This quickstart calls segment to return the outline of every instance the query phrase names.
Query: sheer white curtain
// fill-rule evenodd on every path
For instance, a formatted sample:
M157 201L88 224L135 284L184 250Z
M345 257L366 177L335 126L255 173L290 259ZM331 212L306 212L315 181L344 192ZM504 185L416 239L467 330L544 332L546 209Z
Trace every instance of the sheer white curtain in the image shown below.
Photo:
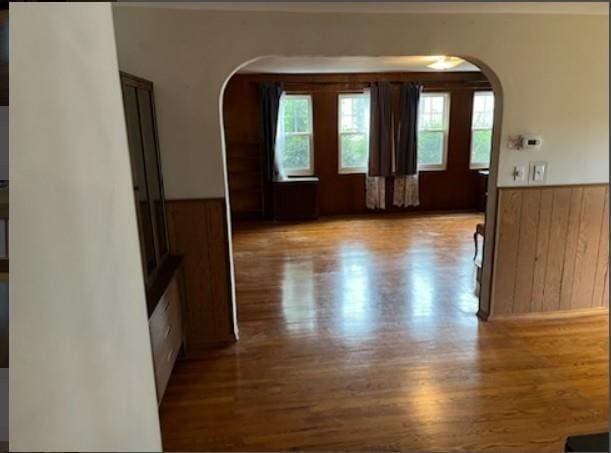
M366 205L368 209L385 209L385 193L386 177L366 176Z
M393 198L393 204L398 207L419 206L419 189L418 174L412 175L397 175L394 177Z
M276 130L275 151L274 155L275 161L275 165L277 169L277 179L281 180L286 179L286 173L281 164L282 160L282 152L285 148L285 126L284 122L285 110L285 102L283 102L285 98L285 94L283 92L280 97Z

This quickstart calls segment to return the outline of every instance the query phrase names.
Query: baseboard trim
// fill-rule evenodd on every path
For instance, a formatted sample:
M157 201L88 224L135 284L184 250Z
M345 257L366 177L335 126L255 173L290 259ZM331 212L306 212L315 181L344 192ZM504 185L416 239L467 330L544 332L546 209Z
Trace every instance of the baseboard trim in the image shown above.
M479 308L476 314L476 315L479 319L483 321L487 321L490 320L490 314L480 308Z
M185 356L182 359L186 360L204 358L209 358L211 352L225 349L234 345L238 342L236 338L232 338L230 339L222 339L214 341L204 342L199 343L195 345L189 345L185 352Z
M608 307L593 307L595 308L576 309L570 310L556 311L525 313L506 314L494 315L489 315L486 321L518 321L541 320L562 319L566 319L604 314L609 312Z

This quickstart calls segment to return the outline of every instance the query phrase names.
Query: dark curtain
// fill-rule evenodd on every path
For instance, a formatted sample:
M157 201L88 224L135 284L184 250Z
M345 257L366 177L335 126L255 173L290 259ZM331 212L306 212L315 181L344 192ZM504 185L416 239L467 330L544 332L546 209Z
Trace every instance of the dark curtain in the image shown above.
M417 175L417 125L418 109L420 94L422 90L422 85L411 82L406 82L401 84L400 91L400 109L399 126L396 149L396 175Z
M261 83L258 88L261 119L262 144L263 148L264 164L264 175L267 182L273 181L278 174L278 170L275 157L275 149L277 126L280 99L282 92L282 87L280 83Z
M391 88L389 83L383 82L373 83L370 88L370 130L369 163L368 176L388 177L392 175L393 166L392 158L394 145L393 128L392 101Z

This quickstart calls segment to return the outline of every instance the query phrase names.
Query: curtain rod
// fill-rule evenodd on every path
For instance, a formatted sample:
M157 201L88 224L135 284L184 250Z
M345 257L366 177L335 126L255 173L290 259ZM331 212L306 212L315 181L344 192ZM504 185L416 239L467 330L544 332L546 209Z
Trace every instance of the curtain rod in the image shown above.
M325 82L317 81L311 82L289 81L287 82L282 82L282 87L297 91L307 91L307 87L335 87L340 86L347 90L365 88L371 87L373 82ZM419 80L410 82L416 82L424 85L423 89L451 89L455 90L472 89L492 89L490 82L486 81L453 82L455 83L445 81L443 82L432 80ZM407 81L385 81L393 86L400 85ZM260 82L251 82L257 84Z
M458 81L442 81L431 79L419 79L417 80L403 80L405 81L398 80L388 81L384 80L380 82L392 84L400 84L409 82L422 83L427 83L443 85L464 84L481 84L490 85L490 82L486 80ZM340 81L285 81L280 83L284 85L289 85L293 84L298 85L344 85L348 84L359 85L365 85L369 86L377 82L361 81L348 81L344 82Z
M492 86L490 84L470 85L427 84L424 84L423 89L424 91L451 90L455 91L470 90L492 90ZM329 84L329 91L333 91L332 88L347 92L358 92L365 88L370 88L371 84L339 84ZM315 91L325 91L316 86L312 86L308 87L307 84L284 84L283 87L285 91L289 91L297 93L305 93ZM392 86L401 85L397 83L393 83Z

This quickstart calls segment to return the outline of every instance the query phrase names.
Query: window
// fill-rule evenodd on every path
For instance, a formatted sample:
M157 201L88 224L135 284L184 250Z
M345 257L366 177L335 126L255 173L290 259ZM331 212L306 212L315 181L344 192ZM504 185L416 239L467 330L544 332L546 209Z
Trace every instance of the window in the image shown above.
M420 170L441 170L446 169L447 145L449 118L449 109L450 97L449 93L422 93L420 97L418 116L418 136L417 140L418 156L418 166Z
M472 116L471 141L471 151L470 168L474 169L481 168L488 168L490 160L493 121L494 115L494 94L490 91L483 91L474 93Z
M287 176L308 175L313 175L312 112L312 101L310 95L291 95L283 94L280 101L276 145L276 150L281 173Z
M369 128L370 100L369 91L363 93L347 94L340 94L338 99L339 109L338 117L339 121L338 127L339 135L339 173L366 173L368 166L369 144Z

